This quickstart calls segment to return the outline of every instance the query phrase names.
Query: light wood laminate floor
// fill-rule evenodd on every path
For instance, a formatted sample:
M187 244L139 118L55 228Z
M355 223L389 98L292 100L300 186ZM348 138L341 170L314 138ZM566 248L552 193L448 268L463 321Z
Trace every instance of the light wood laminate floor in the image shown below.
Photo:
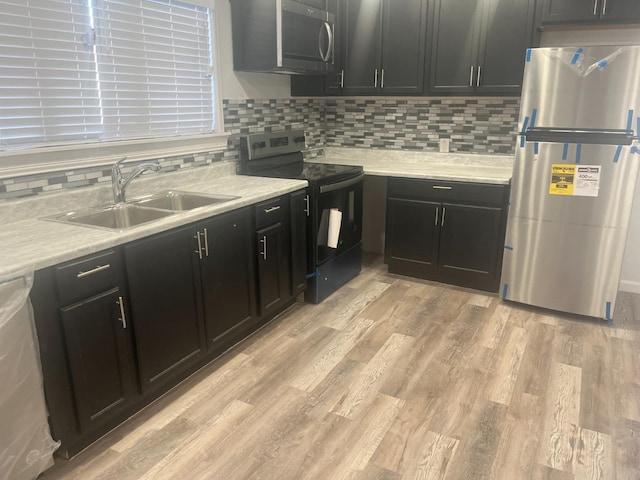
M495 295L387 274L380 258L370 257L362 274L320 305L297 305L69 462L61 460L42 479L310 479L640 479L640 296L621 293L612 328L606 323L505 303Z

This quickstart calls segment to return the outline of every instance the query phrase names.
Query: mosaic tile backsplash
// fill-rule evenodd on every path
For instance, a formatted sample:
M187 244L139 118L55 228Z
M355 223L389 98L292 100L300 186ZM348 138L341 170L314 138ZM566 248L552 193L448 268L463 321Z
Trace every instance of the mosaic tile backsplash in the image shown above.
M422 98L400 99L348 99L334 98L326 101L325 123L327 146L354 147L367 147L435 151L439 151L439 138L449 138L451 152L497 153L509 154L514 152L515 136L519 112L519 98L452 98L436 99Z
M519 98L495 98L395 99L382 97L373 99L325 98L223 100L225 129L231 134L226 151L157 159L165 172L207 165L221 161L238 161L238 135L281 130L286 126L305 129L307 135L306 158L322 155L324 146L365 147L438 151L440 138L450 138L450 152L501 153L513 153L519 106ZM4 179L0 179L0 200L29 196L63 189L83 187L110 180L110 168L98 167Z

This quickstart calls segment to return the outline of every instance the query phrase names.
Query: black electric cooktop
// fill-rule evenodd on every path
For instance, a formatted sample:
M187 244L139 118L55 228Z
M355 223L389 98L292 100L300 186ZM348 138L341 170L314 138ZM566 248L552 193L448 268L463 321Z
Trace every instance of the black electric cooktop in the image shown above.
M279 178L287 178L307 180L311 186L315 186L326 185L335 183L355 177L363 173L363 168L359 166L340 165L332 164L304 162L275 166L273 165L269 168L262 169L258 172L253 172L250 174Z

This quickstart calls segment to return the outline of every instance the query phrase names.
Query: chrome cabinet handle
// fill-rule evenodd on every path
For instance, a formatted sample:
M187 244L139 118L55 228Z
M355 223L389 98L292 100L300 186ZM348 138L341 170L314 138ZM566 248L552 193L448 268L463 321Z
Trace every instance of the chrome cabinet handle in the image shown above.
M597 8L598 0L594 0L593 9L593 14L594 16L597 15Z
M120 312L120 316L119 321L121 321L124 330L125 329L127 328L127 323L126 316L124 308L124 304L123 297L119 295L117 303L119 306Z
M205 228L203 229L204 235L204 242L205 256L208 257L209 255L208 238L207 229Z
M384 88L384 75L385 71L383 68L381 71L381 88Z
M110 268L111 266L110 264L107 264L99 266L87 271L82 271L77 273L77 277L78 279L86 277L99 272L104 271Z
M441 220L441 226L442 228L445 224L446 207L443 207L442 215Z
M202 245L200 237L200 233L199 230L193 238L197 239L198 249L194 252L198 254L200 260L202 260L203 257L202 252Z
M434 225L437 226L438 224L439 208L440 207L436 206L435 215L435 220Z
M376 67L374 74L374 87L377 87L378 85L378 70Z
M604 0L603 5L602 12L602 16L606 16L607 2L607 0Z
M264 260L267 260L267 238L268 237L264 236L263 237L260 241L263 245L263 250L261 253L263 257Z
M478 87L480 86L481 72L481 67L479 64L477 71L476 86Z
M432 186L432 189L443 190L452 190L452 186L445 186L439 185L436 185Z
M344 88L344 70L342 69L340 73L340 88Z
M472 64L470 68L469 86L472 87L473 87L474 71L474 67Z
M273 207L272 207L264 210L265 213L271 213L271 212L279 210L282 207L278 205Z
M306 195L304 199L305 204L304 211L306 214L306 216L310 216L310 204L309 195Z

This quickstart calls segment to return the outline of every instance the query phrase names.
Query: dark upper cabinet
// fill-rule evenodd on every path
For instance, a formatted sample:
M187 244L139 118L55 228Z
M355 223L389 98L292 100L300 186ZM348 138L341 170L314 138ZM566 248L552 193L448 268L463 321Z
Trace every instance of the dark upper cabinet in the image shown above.
M541 4L542 6L542 24L551 24L618 23L633 23L640 22L640 2L637 0L593 0L589 1L581 0L543 0Z
M479 51L476 75L476 92L490 94L519 94L522 86L526 50L531 47L534 30L535 0L490 0L484 11L483 26L479 43L483 48Z
M215 348L225 341L227 337L237 337L241 328L255 318L255 287L251 239L252 231L248 209L242 209L214 217L209 221L196 225L197 233L201 237L202 257L199 263L203 298L206 338L208 346Z
M418 94L423 92L424 55L426 27L426 0L345 0L344 25L344 61L343 94Z
M533 46L534 28L535 0L475 0L471 2L467 0L434 0L431 18L433 22L431 48L431 59L428 91L434 94L516 94L520 92L523 75L526 49Z
M134 331L142 390L146 393L156 385L160 385L193 363L205 352L204 324L202 314L199 278L197 274L198 249L193 226L170 231L124 246Z
M128 328L123 295L119 288L114 288L59 310L66 344L79 424L81 432L88 432L120 412L132 402L134 389L134 374L133 365L128 352L126 329Z
M344 72L343 85L343 94L347 95L356 94L376 94L379 90L380 75L381 29L382 0L344 0L344 44L343 67Z
M386 0L383 5L383 16L380 91L386 94L414 94L422 92L424 70L427 2L419 0Z
M432 93L472 93L475 89L476 78L475 73L478 50L478 43L477 39L481 14L481 0L435 0L431 17L433 21L431 51L431 70L429 88Z

